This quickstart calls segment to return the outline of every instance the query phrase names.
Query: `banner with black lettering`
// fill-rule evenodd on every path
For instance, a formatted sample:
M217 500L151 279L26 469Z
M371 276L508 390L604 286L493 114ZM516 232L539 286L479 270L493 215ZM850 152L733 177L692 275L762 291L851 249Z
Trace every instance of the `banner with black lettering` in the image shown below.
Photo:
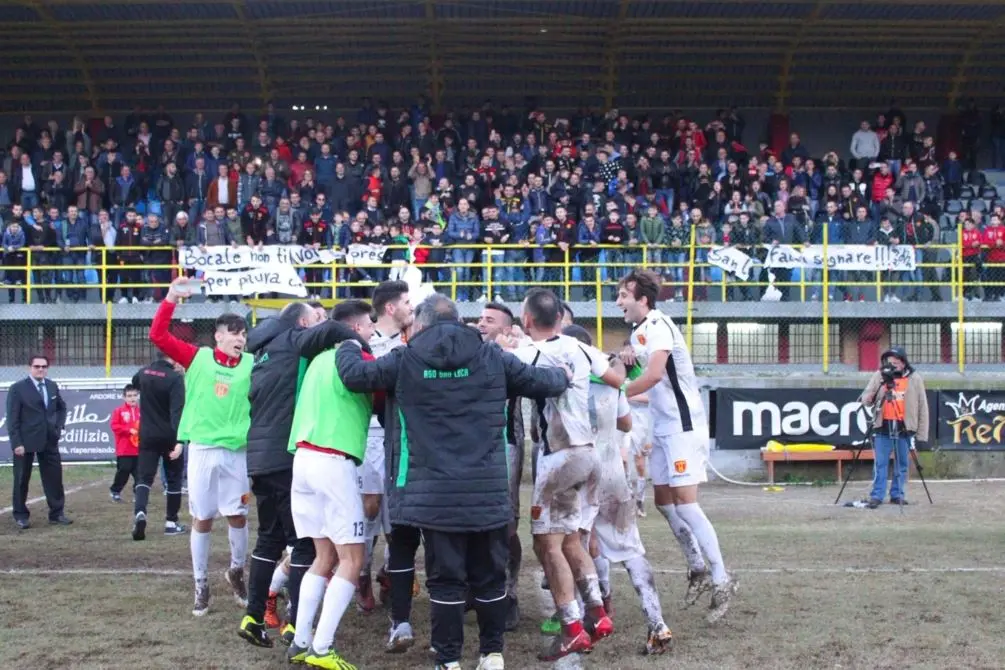
M286 245L267 245L259 247L237 246L184 247L179 254L179 263L183 268L199 270L236 270L252 268L281 266L296 267L317 264L330 264L342 254L324 248L318 249L308 246Z
M1005 391L947 391L938 391L938 445L939 449L988 451L1005 449Z
M359 243L349 245L345 254L345 260L348 265L352 265L366 267L378 266L383 264L387 247L383 245Z
M308 293L295 268L289 265L274 265L270 266L238 271L207 270L202 274L205 285L205 294L211 296L249 295L273 293L298 297L306 297Z
M869 418L858 402L863 389L843 388L822 389L802 388L771 388L765 389L721 388L715 390L715 440L719 449L760 449L771 439L784 443L817 443L838 446L847 446L866 437L869 427ZM934 445L937 426L936 393L928 392L930 422L930 445Z
M915 247L907 245L892 246L874 245L829 245L827 249L827 264L830 270L847 271L881 271L912 272L916 270ZM798 247L787 245L763 245L766 255L761 265L766 268L823 270L824 262L823 245L813 245ZM752 265L757 262L738 248L716 246L709 249L707 262L744 280L748 278Z
M107 389L95 390L77 390L59 389L67 407L67 420L59 446L63 462L102 462L115 460L114 439L110 429L109 422L113 410L123 402L120 391ZM0 390L0 459L0 463L12 462L12 447L8 432L6 410L7 390Z

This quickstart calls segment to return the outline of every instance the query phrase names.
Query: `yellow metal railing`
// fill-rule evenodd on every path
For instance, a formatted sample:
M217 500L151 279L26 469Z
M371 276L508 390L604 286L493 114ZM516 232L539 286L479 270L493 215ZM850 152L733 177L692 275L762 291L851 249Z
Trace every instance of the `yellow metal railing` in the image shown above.
M472 299L477 295L518 299L531 285L552 288L567 302L596 301L597 344L603 345L604 304L614 302L616 282L632 266L650 267L661 272L685 305L684 332L689 348L694 344L694 305L758 301L768 282L760 279L740 280L703 260L709 246L698 245L693 227L686 246L655 247L644 245L620 246L596 245L567 248L520 245L456 245L429 248L444 254L443 262L418 264L428 282L454 299ZM164 291L173 277L182 272L175 247L117 248L79 247L68 249L23 248L24 265L5 264L4 271L18 273L25 279L22 286L7 285L8 291L23 291L25 303L37 302L40 291L57 292L69 289L97 291L101 303L112 303L116 290ZM773 282L775 287L789 292L789 300L811 305L818 300L820 312L807 311L805 319L819 319L826 335L832 320L832 290L841 289L855 296L864 292L878 299L897 290L923 291L948 289L949 298L955 301L956 359L962 373L966 358L964 297L980 287L967 281L966 260L963 255L962 230L958 230L956 244L925 246L924 251L941 252L947 260L918 262L916 267L929 276L904 278L885 271L843 271L837 274L825 264L817 273L795 270L799 278ZM327 294L336 300L360 294L383 279L400 274L401 262L369 266L349 265L341 260L329 265L297 266L306 271L305 282L311 295ZM121 259L152 252L162 252L165 261L158 264L130 264ZM113 309L106 307L106 368L111 370ZM461 249L481 251L481 259L461 266L453 262L453 251ZM830 337L822 337L822 372L829 372L832 358ZM144 273L138 282L122 283L121 270ZM769 305L753 308L751 317L771 319ZM64 264L67 251L78 253L79 264ZM730 299L734 288L748 291L741 301ZM824 227L824 258L831 242ZM983 282L982 287L1005 287L1005 283ZM148 274L151 270L162 273L154 282ZM87 271L89 281L72 280ZM546 260L534 260L536 252L544 252ZM714 311L707 311L701 316L715 318ZM747 249L748 255L756 257L755 251Z

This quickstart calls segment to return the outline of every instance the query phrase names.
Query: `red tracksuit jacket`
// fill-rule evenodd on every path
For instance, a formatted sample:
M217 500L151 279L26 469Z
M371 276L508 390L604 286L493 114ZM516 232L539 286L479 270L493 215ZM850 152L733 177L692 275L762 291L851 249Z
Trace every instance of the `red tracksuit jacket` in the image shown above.
M130 456L138 456L140 412L139 406L132 407L124 403L111 413L110 425L115 441L115 452L117 457Z

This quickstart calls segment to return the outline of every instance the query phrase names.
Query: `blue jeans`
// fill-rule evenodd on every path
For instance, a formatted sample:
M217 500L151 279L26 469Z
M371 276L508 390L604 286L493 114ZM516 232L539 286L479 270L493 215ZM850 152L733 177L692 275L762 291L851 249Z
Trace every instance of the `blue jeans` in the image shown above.
M201 220L202 213L205 209L205 200L193 200L189 208L188 213L190 225L198 225ZM166 223L170 226L174 224L174 221L170 221Z
M39 206L40 200L37 190L36 192L22 192L21 197L21 203L26 213L33 208Z
M66 289L66 297L73 302L77 302L86 296L86 289L81 287L85 284L84 269L86 262L86 252L80 251L63 252L62 265L80 269L73 269L62 272L62 282L67 285L73 284L79 287Z
M422 198L412 197L413 220L418 222L425 203L427 199L426 198Z
M895 178L899 175L903 161L890 159L887 162L891 172Z
M687 252L679 251L669 251L667 254L667 262L670 266L669 273L674 282L678 285L677 288L681 288L681 284L685 283L685 279L688 256Z
M524 266L528 261L528 252L523 249L506 249L504 259L506 264L515 264L505 268L505 278L506 284L502 294L509 300L515 301L525 294L529 287L525 283L528 279L526 270Z
M892 452L896 448L895 468L890 489L890 498L896 500L904 497L905 487L908 469L909 457L910 437L903 435L895 440L887 435L875 434L874 439L874 452L875 456L873 485L870 495L870 499L883 500L886 487L888 469Z
M469 282L471 278L471 265L474 261L475 250L470 248L455 248L451 250L451 261L455 267L453 268L455 280L458 284ZM457 288L457 300L468 300L472 292L472 287L465 285L459 285Z
M673 210L675 194L674 189L655 189L655 199L658 203L661 201L665 203L667 211L671 214L675 211Z

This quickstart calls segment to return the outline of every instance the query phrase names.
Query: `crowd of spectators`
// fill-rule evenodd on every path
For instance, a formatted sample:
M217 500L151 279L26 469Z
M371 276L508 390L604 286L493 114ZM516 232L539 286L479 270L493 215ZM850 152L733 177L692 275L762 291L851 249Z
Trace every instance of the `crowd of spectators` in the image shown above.
M355 242L393 245L385 260L417 263L431 282L458 282L458 299L517 299L528 281L559 282L565 258L573 262L586 299L595 298L596 263L609 281L626 266L643 263L662 270L676 299L682 297L692 228L704 263L709 245L734 246L763 259L763 244L821 244L826 226L829 244L915 244L919 271L888 279L901 284L877 297L889 301L943 299L933 283L947 280L946 271L935 267L938 243L956 243L956 226L962 226L970 299L1004 299L1005 268L1005 214L997 193L975 168L981 117L972 106L963 112L959 150L937 155L935 138L921 120L909 125L904 111L894 108L860 124L846 152L814 153L795 132L780 154L752 135L737 109L722 109L707 123L678 114L629 116L613 109L601 114L585 109L567 117L549 119L542 111L491 107L435 116L424 98L399 111L365 100L354 118L285 120L271 104L262 116L250 117L235 106L219 120L200 115L179 124L163 109L133 111L121 124L108 116L97 133L77 117L67 129L52 120L42 127L27 115L3 154L0 189L5 279L13 303L26 282L26 248L32 249L33 277L41 302L82 301L89 292L60 286L88 282L84 268L101 262L93 250L104 246L109 262L110 300L150 302L170 279L174 246L301 244L344 249ZM863 300L862 284L876 279L852 272L830 274L831 300ZM729 300L758 300L767 285L760 271L746 283L729 276ZM1005 118L998 108L991 114L993 161L1005 163ZM339 283L385 279L385 268L339 267ZM493 296L487 295L484 245L519 245L491 251ZM719 269L703 265L697 274L700 300L706 282L723 281ZM819 277L805 277L814 285L807 299L820 299ZM312 269L308 282L324 281L327 269ZM793 273L777 272L779 285L793 280Z

